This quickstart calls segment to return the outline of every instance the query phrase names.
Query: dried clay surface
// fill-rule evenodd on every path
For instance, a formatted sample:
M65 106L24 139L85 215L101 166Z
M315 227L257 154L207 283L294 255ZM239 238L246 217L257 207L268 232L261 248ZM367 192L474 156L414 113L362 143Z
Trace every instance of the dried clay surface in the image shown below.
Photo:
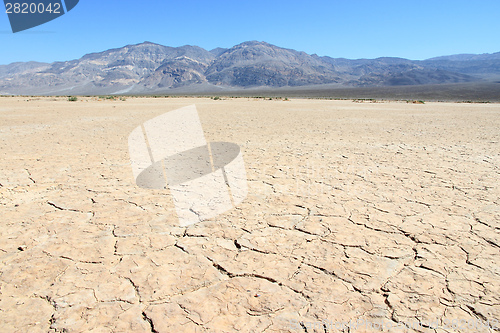
M372 331L425 332L491 332L498 330L500 315L500 104L410 103L400 102L356 103L351 101L176 98L79 99L10 97L0 99L0 332L365 332ZM129 162L127 138L133 129L155 116L195 103L208 141L234 142L241 147L248 179L248 197L235 208L209 220L180 228L170 192L136 187Z

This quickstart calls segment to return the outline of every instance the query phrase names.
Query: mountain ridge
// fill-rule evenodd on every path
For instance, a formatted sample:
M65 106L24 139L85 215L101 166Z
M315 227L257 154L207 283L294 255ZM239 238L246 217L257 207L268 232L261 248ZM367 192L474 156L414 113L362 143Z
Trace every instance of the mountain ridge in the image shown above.
M467 54L437 57L425 60L414 60L392 57L381 57L374 59L350 59L313 55L259 41L247 41L228 48L216 48L209 51L197 46L188 45L171 47L147 41L142 43L87 54L78 59L50 63L30 62L19 62L0 66L0 94L64 95L69 94L107 94L130 93L150 94L184 89L192 92L201 91L243 89L261 87L278 88L329 84L341 87L369 87L461 83L480 81L496 76L500 77L500 53L475 55Z

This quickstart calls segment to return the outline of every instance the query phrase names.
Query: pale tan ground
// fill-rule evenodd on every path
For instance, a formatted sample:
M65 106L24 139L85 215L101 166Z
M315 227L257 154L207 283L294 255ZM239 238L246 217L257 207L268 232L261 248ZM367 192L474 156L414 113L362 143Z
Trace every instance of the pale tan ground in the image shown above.
M374 331L360 322L384 323L387 331L488 332L487 320L494 325L500 318L500 104L459 104L431 103L416 105L398 102L355 103L351 101L295 100L290 101L128 98L125 102L84 98L72 103L65 98L0 98L0 332L306 332L348 332L341 322L359 322L350 332ZM128 134L136 127L155 116L193 103L197 106L208 141L230 141L242 146L250 193L241 206L216 218L185 228L179 227L171 198L164 192L136 188L128 161ZM415 325L413 329L401 329L403 324ZM438 329L418 327L418 322Z

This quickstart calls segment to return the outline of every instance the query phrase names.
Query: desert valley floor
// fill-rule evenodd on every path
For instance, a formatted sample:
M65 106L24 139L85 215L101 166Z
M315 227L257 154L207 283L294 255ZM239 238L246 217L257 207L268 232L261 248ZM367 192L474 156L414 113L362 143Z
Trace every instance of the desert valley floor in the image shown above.
M61 97L2 97L0 105L0 332L369 332L382 330L392 332L490 332L500 329L500 104L364 102L300 99L289 100L182 98L128 98L124 101L81 96L75 103ZM225 141L238 144L242 150L248 182L248 197L237 207L207 221L181 228L169 191L137 188L130 168L127 138L133 129L157 115L193 104L197 107L207 141Z

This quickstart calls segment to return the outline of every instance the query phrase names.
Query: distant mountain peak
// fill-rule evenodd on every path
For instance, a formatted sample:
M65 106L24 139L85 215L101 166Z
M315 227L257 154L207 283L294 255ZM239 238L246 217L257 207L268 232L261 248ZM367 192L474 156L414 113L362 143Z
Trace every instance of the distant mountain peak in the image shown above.
M229 49L225 48L218 47L216 48L215 48L209 51L211 53L215 55L216 57L220 55Z
M259 41L253 40L254 41L249 41L241 43L233 47L246 47L259 46L274 47L278 47L276 46L263 41Z
M161 45L153 42L147 41L143 41L145 42L134 44L131 45L134 46L149 45Z
M500 52L495 52L497 53L469 54L460 54L450 55L435 57L425 60L427 61L468 61L483 60L487 60L500 59Z

